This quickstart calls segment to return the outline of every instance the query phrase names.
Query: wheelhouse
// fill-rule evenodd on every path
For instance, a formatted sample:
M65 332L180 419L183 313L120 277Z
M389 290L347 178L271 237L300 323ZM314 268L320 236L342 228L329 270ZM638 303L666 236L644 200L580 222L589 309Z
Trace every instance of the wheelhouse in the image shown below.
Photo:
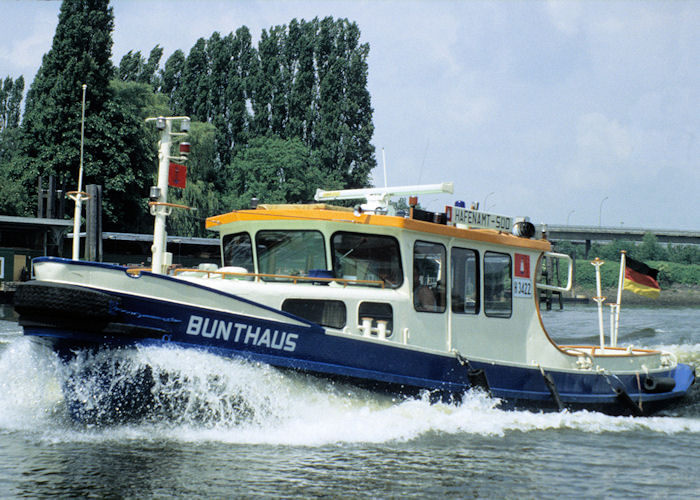
M262 205L256 209L237 211L208 220L208 227L221 233L222 262L217 274L236 281L236 293L311 321L339 334L361 335L366 338L443 351L455 349L476 351L487 358L491 353L489 346L503 340L514 345L512 361L523 362L529 329L541 326L538 320L535 293L535 270L540 257L551 248L547 241L518 237L503 231L462 228L409 217L354 213L352 209L318 204L309 206Z

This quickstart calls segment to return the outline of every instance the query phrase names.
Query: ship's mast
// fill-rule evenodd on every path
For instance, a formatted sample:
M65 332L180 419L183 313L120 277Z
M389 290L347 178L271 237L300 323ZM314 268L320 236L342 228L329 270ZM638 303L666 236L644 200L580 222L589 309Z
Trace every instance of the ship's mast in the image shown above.
M180 155L175 157L169 155L173 136L186 135L189 130L190 118L185 116L179 117L165 117L149 118L145 121L156 121L156 127L161 133L159 145L159 164L157 182L157 186L152 186L149 194L150 202L149 202L151 214L155 216L152 252L152 272L158 274L164 274L167 268L171 263L172 255L167 252L167 241L166 220L173 207L180 207L167 202L170 160L185 161L189 152L189 143L186 147L186 152L182 146L187 143L181 143ZM172 132L172 126L173 122L180 122L180 132Z

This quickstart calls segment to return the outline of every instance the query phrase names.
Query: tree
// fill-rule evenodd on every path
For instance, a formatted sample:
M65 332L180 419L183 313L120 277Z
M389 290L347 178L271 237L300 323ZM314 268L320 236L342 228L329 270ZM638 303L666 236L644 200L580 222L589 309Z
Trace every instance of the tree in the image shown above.
M58 23L51 48L43 57L42 64L28 92L22 124L22 154L25 160L29 183L24 186L28 196L34 192L37 177L56 174L59 181L76 187L79 164L82 83L87 85L85 138L85 156L88 164L86 182L102 183L103 178L101 174L105 165L112 165L112 159L103 147L106 141L103 114L107 110L112 94L109 84L114 69L110 60L112 43L113 13L106 0L64 0L61 6Z
M259 137L251 140L246 148L238 152L229 168L226 176L230 181L227 192L226 205L232 208L247 208L252 197L258 198L260 203L286 203L307 202L313 200L316 188L322 185L331 189L339 187L340 183L339 179L328 178L319 167L309 149L298 138L284 139L276 137Z
M175 104L178 90L181 83L183 70L186 58L183 52L178 49L169 57L165 64L163 69L160 74L160 92L167 96L170 107L174 110L178 110Z
M29 208L28 199L23 187L26 171L17 154L20 136L19 123L21 104L24 88L24 80L22 76L14 80L8 76L0 85L0 186L2 186L2 195L0 199L0 214L19 215L25 213Z
M153 220L148 210L147 201L149 187L156 183L157 167L157 154L156 145L159 137L154 127L144 121L146 117L171 114L164 96L154 93L149 83L127 82L113 80L111 86L113 97L107 104L106 110L101 116L105 142L103 148L111 160L108 164L101 164L99 175L96 171L92 177L100 176L103 189L104 230L135 232L149 232L152 227ZM86 162L86 168L92 165ZM91 168L85 172L92 172Z
M222 200L222 177L216 166L216 161L217 152L216 143L217 129L210 123L192 122L189 134L186 139L191 145L191 153L187 162L187 180L186 189L170 188L168 194L171 201L176 204L181 204L196 209L195 211L175 210L168 219L169 231L174 234L204 237L212 235L204 229L204 219L209 216L218 214L225 210Z
M637 246L634 252L635 256L641 260L668 260L668 253L665 248L660 245L655 235L650 232L646 232L642 239L642 243Z
M188 115L194 120L205 121L210 114L209 89L209 62L206 47L206 42L205 38L199 38L191 50L184 63L180 84L174 91L173 100L170 105L177 114Z
M163 49L157 44L152 50L147 61L141 55L140 51L135 52L130 51L122 57L118 71L117 78L122 81L130 81L149 84L154 88L158 88L159 80L157 73L159 63L163 53Z
M336 171L342 178L345 186L351 188L368 186L370 171L375 167L374 148L370 141L373 133L372 112L369 93L366 88L367 82L367 59L369 51L368 44L359 45L359 29L355 23L351 23L346 19L335 21L330 17L320 21L316 42L316 66L318 70L318 84L319 90L318 117L313 136L312 149L318 153L323 168L328 171Z
M24 80L22 75L15 80L8 76L0 85L0 133L7 129L18 128L20 119L21 103L23 97L24 87Z
M258 47L259 63L251 73L252 91L253 129L257 135L276 135L283 138L300 138L310 149L327 175L341 178L345 187L361 187L369 185L369 172L376 166L371 138L373 133L372 112L367 84L367 61L370 46L359 43L360 32L356 24L345 19L336 21L329 17L320 20L302 21L292 20L288 26L276 26L263 32Z
M258 60L252 71L252 108L254 116L254 132L256 136L275 135L282 135L284 119L284 97L281 68L280 51L284 34L284 27L277 26L267 31L263 29L258 46Z

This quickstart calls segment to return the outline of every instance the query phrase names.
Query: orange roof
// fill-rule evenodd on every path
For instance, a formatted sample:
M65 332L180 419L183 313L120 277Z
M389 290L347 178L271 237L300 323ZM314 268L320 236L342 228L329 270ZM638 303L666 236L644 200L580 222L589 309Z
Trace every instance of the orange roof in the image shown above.
M219 226L235 222L273 220L312 220L342 222L378 226L390 227L445 236L497 244L522 247L540 251L548 251L552 248L547 240L536 240L517 237L511 234L490 229L466 229L396 216L380 215L365 213L355 216L351 208L320 204L309 205L262 205L255 209L234 211L229 213L207 218L206 223L206 229L214 229Z

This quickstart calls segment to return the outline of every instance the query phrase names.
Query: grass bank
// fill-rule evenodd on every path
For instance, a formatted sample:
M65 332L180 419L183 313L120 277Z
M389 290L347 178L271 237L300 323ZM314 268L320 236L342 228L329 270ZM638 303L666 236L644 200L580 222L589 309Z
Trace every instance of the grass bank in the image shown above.
M694 264L682 264L664 261L649 261L645 263L651 267L659 270L658 279L662 291L658 299L651 299L623 290L622 304L664 305L691 306L700 306L700 265ZM575 275L575 293L591 297L596 295L596 288L595 267L590 264L591 260L577 260ZM601 267L601 283L604 296L613 303L616 299L620 267L619 261L607 261Z

